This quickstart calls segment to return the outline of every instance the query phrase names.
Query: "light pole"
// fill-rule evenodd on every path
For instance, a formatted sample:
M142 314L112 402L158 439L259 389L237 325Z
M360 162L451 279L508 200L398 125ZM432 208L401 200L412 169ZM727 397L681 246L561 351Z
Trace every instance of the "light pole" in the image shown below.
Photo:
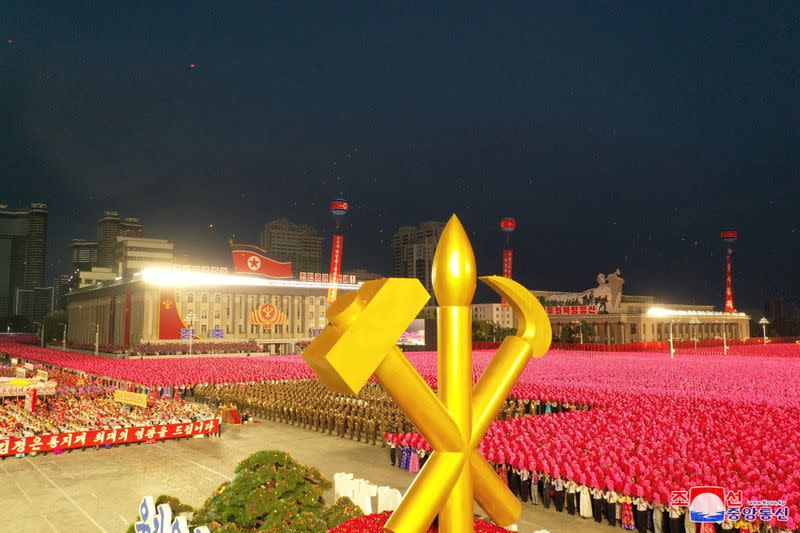
M44 326L42 322L34 321L33 323L34 325L38 324L40 328L39 332L40 334L40 346L44 348Z
M700 320L695 317L691 318L688 323L694 326L694 348L697 349L698 343L698 330L700 322Z
M94 355L97 356L99 355L99 323L91 323L90 326L95 326L95 346Z
M582 325L581 321L577 320L571 322L574 324L577 324L578 329L579 333L580 344L582 345L584 343L582 329Z
M762 317L759 321L758 323L762 326L764 345L766 345L767 341L766 325L770 323L766 317Z
M726 327L726 322L724 321L719 321L714 323L720 323L722 327L723 346L723 350L724 356L728 354L727 336Z
M670 347L670 351L671 359L674 359L675 353L674 345L673 332L673 324L674 324L680 321L678 320L671 320L669 325Z
M58 324L64 327L63 331L62 342L62 348L65 352L66 348L67 328L67 323L60 323Z
M193 328L193 322L196 318L194 311L189 311L186 316L185 319L189 326L189 356L193 355L192 354L194 333Z

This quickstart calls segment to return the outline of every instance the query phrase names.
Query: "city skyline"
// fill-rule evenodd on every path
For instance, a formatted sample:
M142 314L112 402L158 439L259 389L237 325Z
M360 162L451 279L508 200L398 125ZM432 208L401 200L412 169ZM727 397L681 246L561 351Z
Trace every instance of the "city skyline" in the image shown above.
M496 224L504 216L516 217L514 276L529 287L579 290L599 272L623 271L632 292L670 300L722 305L724 254L718 231L731 227L741 232L733 263L737 308L759 312L767 299L782 293L793 308L800 293L800 226L795 215L800 163L796 83L799 66L793 47L798 6L789 4L765 11L746 3L731 3L723 13L709 6L668 6L655 15L645 8L561 10L545 6L490 7L464 6L457 15L411 5L388 12L369 6L340 6L310 10L294 6L220 8L203 2L189 12L165 6L156 17L144 8L45 9L32 13L23 5L12 7L0 27L6 38L0 57L5 94L0 110L9 125L0 138L8 183L1 202L17 207L42 200L50 209L48 264L62 256L72 237L91 237L95 216L110 208L139 216L152 235L168 238L194 252L224 257L227 238L257 243L256 227L281 216L316 227L326 239L334 227L326 204L339 195L349 199L344 265L390 272L390 241L397 228L458 213L473 239L480 272L499 272L502 235ZM64 265L53 265L47 276L68 272Z
M214 242L213 237L206 237L206 242L216 248L216 253L209 255L190 253L188 249L179 242L175 242L175 249L185 253L174 253L174 259L175 263L206 263L217 264L221 266L226 265L230 262L230 240L224 243ZM787 316L797 314L797 307L793 308L795 301L791 297L787 298L781 293L765 296L763 301L747 308L737 304L737 311L744 311L751 314L760 316L764 307L769 300L779 297L787 300L789 309ZM543 287L531 285L529 289L548 291L552 290L572 292L580 292L591 284L591 278L597 273L590 273L589 277L579 281L576 285L568 287L560 285L552 287ZM288 223L293 226L311 229L313 231L317 231L316 227L305 224L301 221L282 218L259 225L255 231L256 241L262 240L264 227L272 223ZM390 245L386 250L390 256L389 270L378 270L385 276L398 275L395 254L394 246ZM663 292L659 293L647 294L661 301L668 302L679 302L677 298L671 296L674 292L670 291L670 287L665 287ZM391 235L394 239L409 231L415 232L419 229L414 226L404 225L397 228ZM71 249L78 242L88 242L81 239L72 239L66 251L66 263L69 269L70 255L74 253ZM686 303L704 305L711 305L720 309L724 307L720 302L714 301L690 300ZM326 263L330 255L330 244L327 239L323 238L323 252L322 263ZM444 222L439 221L425 220L417 223L421 228L431 225L443 227ZM486 290L479 286L476 301L483 302L487 300ZM366 271L370 270L361 265L345 264L344 270L359 270ZM101 221L108 216L109 212L116 213L112 210L105 210L97 222L99 231ZM412 273L408 276L413 277L422 276L421 281L424 286L430 273L417 275ZM55 275L52 281L48 278L46 284L52 285L61 273ZM500 274L499 266L497 271L485 270L484 274ZM55 268L55 264L51 263L49 268ZM477 249L475 254L480 256ZM274 257L280 257L279 253ZM512 248L514 247L512 237ZM139 220L135 219L138 225ZM166 240L170 240L168 235ZM725 256L723 251L721 256ZM491 295L488 299L491 301Z

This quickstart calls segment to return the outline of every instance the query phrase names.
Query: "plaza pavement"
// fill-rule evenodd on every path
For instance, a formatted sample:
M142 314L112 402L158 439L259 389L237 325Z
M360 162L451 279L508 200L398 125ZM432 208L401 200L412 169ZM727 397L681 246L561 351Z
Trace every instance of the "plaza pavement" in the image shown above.
M62 454L0 460L0 497L3 531L24 532L122 532L135 520L142 495L173 494L192 506L199 506L218 484L232 477L235 465L252 452L264 449L280 449L291 453L299 462L317 467L330 480L335 472L351 472L378 485L388 485L404 491L413 479L413 475L389 464L387 449L275 422L261 421L239 427L223 426L222 438L194 439L69 452ZM523 504L523 514L518 524L520 532L529 533L538 529L546 529L553 533L613 531L606 525L529 504Z

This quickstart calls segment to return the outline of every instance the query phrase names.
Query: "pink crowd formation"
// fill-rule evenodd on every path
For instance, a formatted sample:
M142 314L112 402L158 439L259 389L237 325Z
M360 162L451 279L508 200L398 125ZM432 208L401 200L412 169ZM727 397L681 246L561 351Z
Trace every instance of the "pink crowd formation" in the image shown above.
M497 465L572 482L596 490L666 504L672 490L688 490L691 486L718 485L730 490L742 490L746 500L784 500L789 509L789 521L775 524L792 530L800 526L800 395L796 394L800 376L800 344L734 345L725 356L719 347L683 348L671 359L668 353L576 351L551 350L545 357L531 361L509 395L516 398L590 407L582 409L494 422L479 447L488 460ZM245 382L314 378L313 373L298 356L138 360L116 360L22 345L7 345L0 350L20 357L149 386L171 386L204 383ZM408 353L412 363L432 387L437 387L437 357L435 352ZM475 351L473 368L476 381L491 359L494 351ZM420 436L399 435L418 450L430 450Z
M562 350L613 352L661 352L668 351L670 347L669 341L660 341L656 342L642 342L619 344L609 344L590 342L582 343L554 343L552 348ZM727 344L728 348L743 346L762 346L766 344L796 344L799 339L790 337L786 338L770 338L765 342L760 336L744 339L710 339L694 341L690 340L677 340L673 341L673 347L679 350L689 348L712 348L721 349Z
M756 352L741 353L749 357L695 354L678 356L673 360L661 353L623 353L551 352L529 364L510 396L553 402L588 405L592 408L494 422L479 447L489 462L542 476L549 476L610 493L645 499L652 504L668 504L671 491L704 485L722 486L730 490L742 490L745 500L784 500L789 509L788 522L771 521L778 527L793 530L800 526L800 395L796 392L800 376L800 346L768 344L757 357ZM417 353L409 357L431 385L436 383L437 362L435 353ZM395 435L394 443L430 452L428 444L419 435ZM475 353L474 370L477 378L489 362L492 353Z
M168 359L118 359L18 344L4 345L0 351L11 356L106 377L149 387L176 387L198 384L208 384L234 382L254 382L270 380L284 380L305 379L315 377L310 368L297 356L208 357L199 357Z
M268 349L255 341L231 342L228 341L216 342L197 341L192 343L191 350L193 354L247 353L263 353ZM188 354L190 349L189 342L171 342L169 343L142 343L131 346L127 351L132 355L155 355Z

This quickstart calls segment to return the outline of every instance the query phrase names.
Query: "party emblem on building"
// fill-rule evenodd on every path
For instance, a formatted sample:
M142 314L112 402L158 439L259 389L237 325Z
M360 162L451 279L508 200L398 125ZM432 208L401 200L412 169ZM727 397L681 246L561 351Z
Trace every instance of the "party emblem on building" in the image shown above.
M259 326L270 328L274 325L286 325L286 315L285 311L279 309L275 306L271 304L260 304L258 308L250 310L249 321L250 325Z

